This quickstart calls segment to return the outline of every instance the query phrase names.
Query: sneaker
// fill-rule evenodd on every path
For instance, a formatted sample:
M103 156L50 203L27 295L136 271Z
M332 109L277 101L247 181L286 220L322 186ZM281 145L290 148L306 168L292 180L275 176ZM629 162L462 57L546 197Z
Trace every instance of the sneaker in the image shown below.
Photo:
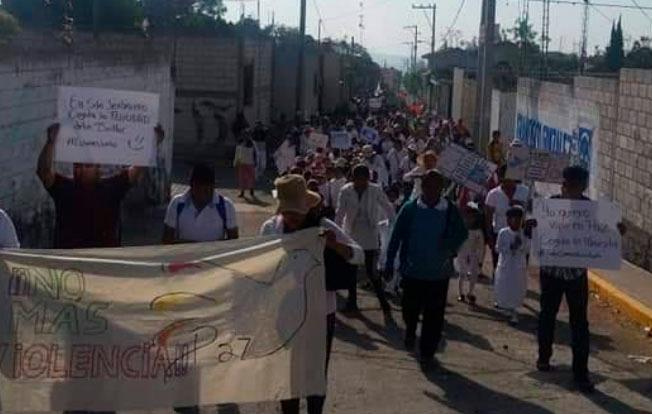
M576 380L574 381L575 387L580 393L586 394L590 394L594 392L595 391L595 387L593 383L588 379L584 379L580 380Z
M552 367L549 361L544 361L538 360L536 364L536 367L538 371L543 372L548 372L552 371Z
M467 296L468 300L471 305L475 305L476 303L476 297L474 295L470 294L468 295Z
M464 295L460 295L457 297L457 301L460 302L464 303L466 300Z

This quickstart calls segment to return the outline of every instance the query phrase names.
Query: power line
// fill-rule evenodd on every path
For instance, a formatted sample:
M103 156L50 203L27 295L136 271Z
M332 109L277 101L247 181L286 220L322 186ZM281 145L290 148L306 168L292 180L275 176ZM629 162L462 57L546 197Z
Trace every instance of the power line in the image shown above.
M357 10L358 11L344 13L330 17L325 18L324 20L333 21L331 20L336 20L355 15L359 15L359 10ZM365 7L366 11L372 10L380 7L387 3L394 0L383 0L370 7Z
M648 14L643 10L636 0L631 0L632 2L641 12L647 19L648 21L652 22L652 20Z
M608 3L594 3L590 2L589 5L596 7L614 8L631 9L637 9L641 11L646 10L652 10L652 7L638 7L631 5L618 4ZM584 5L584 0L550 0L551 3L559 4L578 5ZM542 2L545 0L530 0L537 2Z
M453 29L465 4L465 0L462 0L454 18L445 35L443 36L442 41L443 42L447 40Z

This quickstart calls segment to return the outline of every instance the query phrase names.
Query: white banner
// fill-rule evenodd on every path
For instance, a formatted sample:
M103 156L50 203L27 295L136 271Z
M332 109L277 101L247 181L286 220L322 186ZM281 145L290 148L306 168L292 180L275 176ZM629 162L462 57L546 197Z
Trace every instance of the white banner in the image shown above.
M0 252L0 401L2 412L83 410L104 411L166 408L234 402L270 401L325 393L326 310L323 265L323 245L316 228L291 235L188 245L115 249Z
M335 130L330 132L330 146L333 148L344 150L350 149L352 145L351 138L350 134L346 130L336 131Z
M570 165L570 158L569 154L553 153L545 150L532 148L522 145L518 146L512 146L509 151L507 166L506 178L519 181L529 180L539 182L561 184L563 181L563 170Z
M369 108L369 109L373 110L377 110L381 109L382 105L382 97L376 97L372 98L369 98L368 102Z
M497 166L475 153L455 144L449 144L439 156L437 163L437 168L444 176L465 187L478 193L482 193L486 192L486 183L497 168Z
M534 200L533 214L537 222L532 243L532 252L534 260L540 265L545 266L611 269L619 269L621 265L621 236L617 227L621 219L621 213L619 208L616 204L606 201L599 202L584 200L552 199L543 199L539 198Z
M159 95L139 92L75 87L59 87L57 116L61 126L56 146L56 161L66 162L118 165L156 166L156 139L154 129L158 122L159 104Z

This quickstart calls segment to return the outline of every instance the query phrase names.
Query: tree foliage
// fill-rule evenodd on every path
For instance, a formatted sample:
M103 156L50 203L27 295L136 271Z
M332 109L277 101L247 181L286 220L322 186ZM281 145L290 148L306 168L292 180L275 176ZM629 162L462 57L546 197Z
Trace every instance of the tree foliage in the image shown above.
M0 6L0 44L7 39L14 35L18 33L20 29L18 22L13 16L4 10Z
M620 18L616 26L614 23L612 26L610 41L609 45L607 46L605 58L606 69L611 72L615 72L619 70L623 67L625 58L623 32Z
M223 24L221 18L227 10L222 0L145 0L144 5L144 13L155 27L172 27L176 25L181 27L198 28L211 28L218 27Z
M527 17L523 18L520 17L516 19L513 27L506 30L507 34L510 34L513 42L520 48L526 47L529 49L538 49L538 46L536 42L538 33L533 30L533 26Z

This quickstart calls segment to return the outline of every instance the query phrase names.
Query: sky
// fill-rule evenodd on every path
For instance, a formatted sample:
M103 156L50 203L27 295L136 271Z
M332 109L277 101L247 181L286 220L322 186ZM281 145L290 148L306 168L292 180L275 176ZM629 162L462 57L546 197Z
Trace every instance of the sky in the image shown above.
M429 52L431 35L430 16L426 17L423 11L411 9L412 4L428 4L430 0L307 0L307 33L317 38L319 15L323 19L322 37L340 38L354 36L356 42L361 42L381 65L387 60L388 66L397 66L410 56L409 45L403 43L413 40L414 32L402 27L417 24L424 44L419 44L419 55ZM633 41L643 36L652 36L652 10L646 11L647 16L639 9L619 9L594 6L590 8L588 46L591 54L596 45L604 49L609 40L612 19L622 16L625 39ZM436 37L437 48L447 33L451 33L453 38L469 40L478 35L482 0L437 0ZM569 52L579 50L583 8L579 5L551 4L550 15L550 50ZM276 23L298 27L300 0L260 0L260 18L263 25L270 24L273 15ZM503 28L512 28L526 0L497 0L496 22ZM537 0L529 0L530 18L536 32L541 34L542 16L542 3ZM593 3L607 3L633 6L652 7L652 0L592 0ZM239 19L242 1L237 0L225 0L228 21ZM255 18L257 13L257 0L244 0L245 13ZM359 25L361 10L364 16L364 30L361 36ZM454 23L454 18L461 5L458 19Z

